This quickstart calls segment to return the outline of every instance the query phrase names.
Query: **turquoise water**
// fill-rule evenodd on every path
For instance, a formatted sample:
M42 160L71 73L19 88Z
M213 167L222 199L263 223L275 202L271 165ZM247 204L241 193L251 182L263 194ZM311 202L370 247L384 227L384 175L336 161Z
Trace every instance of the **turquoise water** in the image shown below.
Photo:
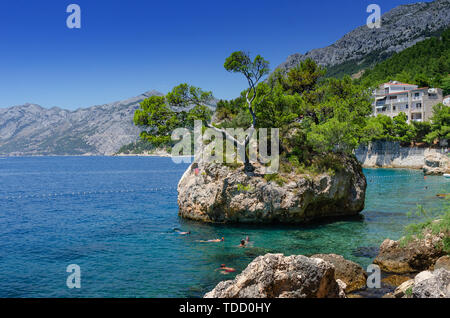
M204 224L178 219L176 184L186 168L188 164L173 164L170 158L141 157L21 157L0 159L0 297L200 297L222 280L233 278L233 274L226 276L215 270L223 263L240 271L256 256L270 252L290 254L337 253L366 266L372 261L376 248L387 237L398 240L404 225L412 221L405 215L419 204L436 211L443 205L436 193L450 193L450 180L442 177L429 177L425 180L420 170L364 169L368 182L366 207L360 217L329 223L318 223L305 226L229 226ZM66 288L66 266L77 263L81 268L81 289ZM250 248L237 248L238 242L248 234L254 246ZM182 236L172 232L173 227L193 232L190 236ZM224 243L200 243L195 241L223 237Z

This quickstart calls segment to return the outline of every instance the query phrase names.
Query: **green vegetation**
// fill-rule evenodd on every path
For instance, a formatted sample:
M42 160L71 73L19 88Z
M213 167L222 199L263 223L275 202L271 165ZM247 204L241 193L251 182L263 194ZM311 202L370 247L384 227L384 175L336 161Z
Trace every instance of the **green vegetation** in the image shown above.
M342 79L324 78L325 70L309 59L302 62L286 74L275 72L266 81L259 84L250 96L256 95L253 102L254 112L256 118L255 127L280 127L280 161L282 170L286 173L293 171L308 173L319 173L343 167L338 165L328 166L330 161L317 159L334 154L337 159L340 154L350 154L361 142L368 117L371 112L371 95L369 90L354 83L348 75ZM243 92L239 98L231 101L222 101L218 103L217 111L219 122L217 127L224 128L233 127L246 129L252 125L252 117L248 113L245 97L249 91Z
M134 114L134 123L138 126L149 129L140 133L141 139L147 140L156 147L166 147L171 145L171 134L174 129L183 127L189 129L193 128L195 120L200 120L207 123L211 118L211 111L206 105L212 98L211 92L205 92L198 88L185 84L180 84L165 96L152 96L144 100ZM172 109L179 106L182 110L177 112Z
M264 81L260 81L269 73L269 62L259 55L253 59L242 51L234 52L225 60L224 67L228 72L243 74L249 85L236 99L218 101L216 111L215 122L211 122L211 112L207 105L212 98L212 93L187 84L180 84L165 96L152 96L141 103L141 107L135 112L134 123L147 129L140 136L156 147L171 147L171 132L176 128L182 127L192 129L194 120L201 120L204 126L214 129L236 146L241 143L234 137L227 134L224 128L235 128L250 129L251 133L245 139L244 144L246 148L254 128L269 128L276 127L280 129L280 165L283 173L297 172L314 175L325 172L332 173L342 168L342 154L351 155L353 150L361 144L373 141L398 141L403 144L420 143L431 144L450 137L450 109L441 104L434 107L434 114L431 122L414 122L408 125L406 114L402 113L393 118L383 115L372 117L372 90L375 84L389 80L397 80L426 84L450 85L450 79L443 75L448 75L450 54L448 50L450 31L446 30L441 36L426 40L389 58L366 72L360 80L352 80L348 75L341 78L327 78L326 71L310 59L305 60L285 74L277 70ZM234 168L241 166L236 162L229 165Z
M405 290L405 294L407 297L411 297L412 295L412 286L410 287Z
M272 181L276 183L280 186L283 186L287 181L287 179L276 173L272 174L268 174L264 175L264 179L268 182L270 182Z
M359 81L362 85L373 86L392 80L419 85L419 87L440 87L444 90L444 95L450 94L450 29L446 29L440 35L420 42L411 47L393 55L386 60L365 71Z
M237 190L240 192L251 192L255 189L250 185L248 185L246 186L241 184L237 184Z
M146 139L139 139L138 141L125 145L120 148L117 153L122 154L135 154L152 153L157 150L157 147L153 143ZM172 144L172 142L170 142L165 145L161 146L169 153L170 153Z
M416 212L409 212L409 217L414 217L422 219L425 218L423 222L409 224L404 228L405 236L400 241L400 245L404 247L414 240L417 239L423 239L425 233L431 233L436 235L442 233L445 235L441 247L445 253L450 254L450 205L447 201L442 212L434 213L425 210L422 206L418 206Z
M370 117L367 121L367 125L363 130L363 136L362 141L365 143L372 141L398 141L406 145L413 143L426 143L430 145L436 142L450 138L450 108L442 104L438 104L433 107L433 115L430 122L413 122L410 124L407 123L407 117L405 113L401 113L393 118L386 115L379 115L375 117Z

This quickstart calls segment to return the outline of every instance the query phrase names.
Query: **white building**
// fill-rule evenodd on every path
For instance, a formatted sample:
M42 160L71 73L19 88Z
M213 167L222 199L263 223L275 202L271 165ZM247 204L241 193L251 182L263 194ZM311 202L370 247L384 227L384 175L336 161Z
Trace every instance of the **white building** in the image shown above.
M375 100L373 104L373 115L383 114L392 117L397 116L400 112L404 112L408 118L408 122L429 120L433 113L432 106L443 102L442 90L439 88L427 88L429 87L420 88L416 85L394 81L382 84L374 91Z

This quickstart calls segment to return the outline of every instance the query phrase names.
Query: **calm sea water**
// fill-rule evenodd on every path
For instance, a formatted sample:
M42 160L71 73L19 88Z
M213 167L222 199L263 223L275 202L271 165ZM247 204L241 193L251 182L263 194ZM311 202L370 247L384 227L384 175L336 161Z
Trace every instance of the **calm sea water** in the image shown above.
M372 261L376 248L386 238L399 239L403 226L412 221L405 215L419 204L436 211L443 205L436 193L450 193L450 180L442 177L429 177L425 179L420 171L407 170L365 169L368 180L366 208L360 217L329 223L321 223L304 226L229 226L204 224L180 220L177 215L177 183L188 164L173 164L170 158L142 157L21 157L23 158L0 158L0 297L200 297L222 280L231 279L234 275L225 276L214 270L224 263L241 271L256 256L270 252L290 254L337 253L366 266ZM81 289L69 289L66 285L66 266L77 263L81 268ZM245 249L237 248L238 242L248 234L255 246ZM200 243L195 241L222 237L226 237L224 243ZM193 232L191 236L182 236L173 232L174 227Z

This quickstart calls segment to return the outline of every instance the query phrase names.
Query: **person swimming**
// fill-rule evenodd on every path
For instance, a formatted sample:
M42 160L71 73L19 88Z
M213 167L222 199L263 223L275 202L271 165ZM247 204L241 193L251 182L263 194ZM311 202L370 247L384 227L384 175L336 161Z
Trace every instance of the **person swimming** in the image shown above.
M245 247L249 244L250 240L248 235L245 240L243 238L240 242L239 248L240 247Z
M189 231L181 231L179 228L175 228L172 230L180 235L188 235L192 233Z
M215 270L220 270L222 274L228 274L232 272L233 272L237 271L235 269L230 267L226 267L226 265L225 264L221 264L220 268L219 268Z
M223 237L220 239L203 240L197 240L197 242L222 242L224 241L224 237Z

